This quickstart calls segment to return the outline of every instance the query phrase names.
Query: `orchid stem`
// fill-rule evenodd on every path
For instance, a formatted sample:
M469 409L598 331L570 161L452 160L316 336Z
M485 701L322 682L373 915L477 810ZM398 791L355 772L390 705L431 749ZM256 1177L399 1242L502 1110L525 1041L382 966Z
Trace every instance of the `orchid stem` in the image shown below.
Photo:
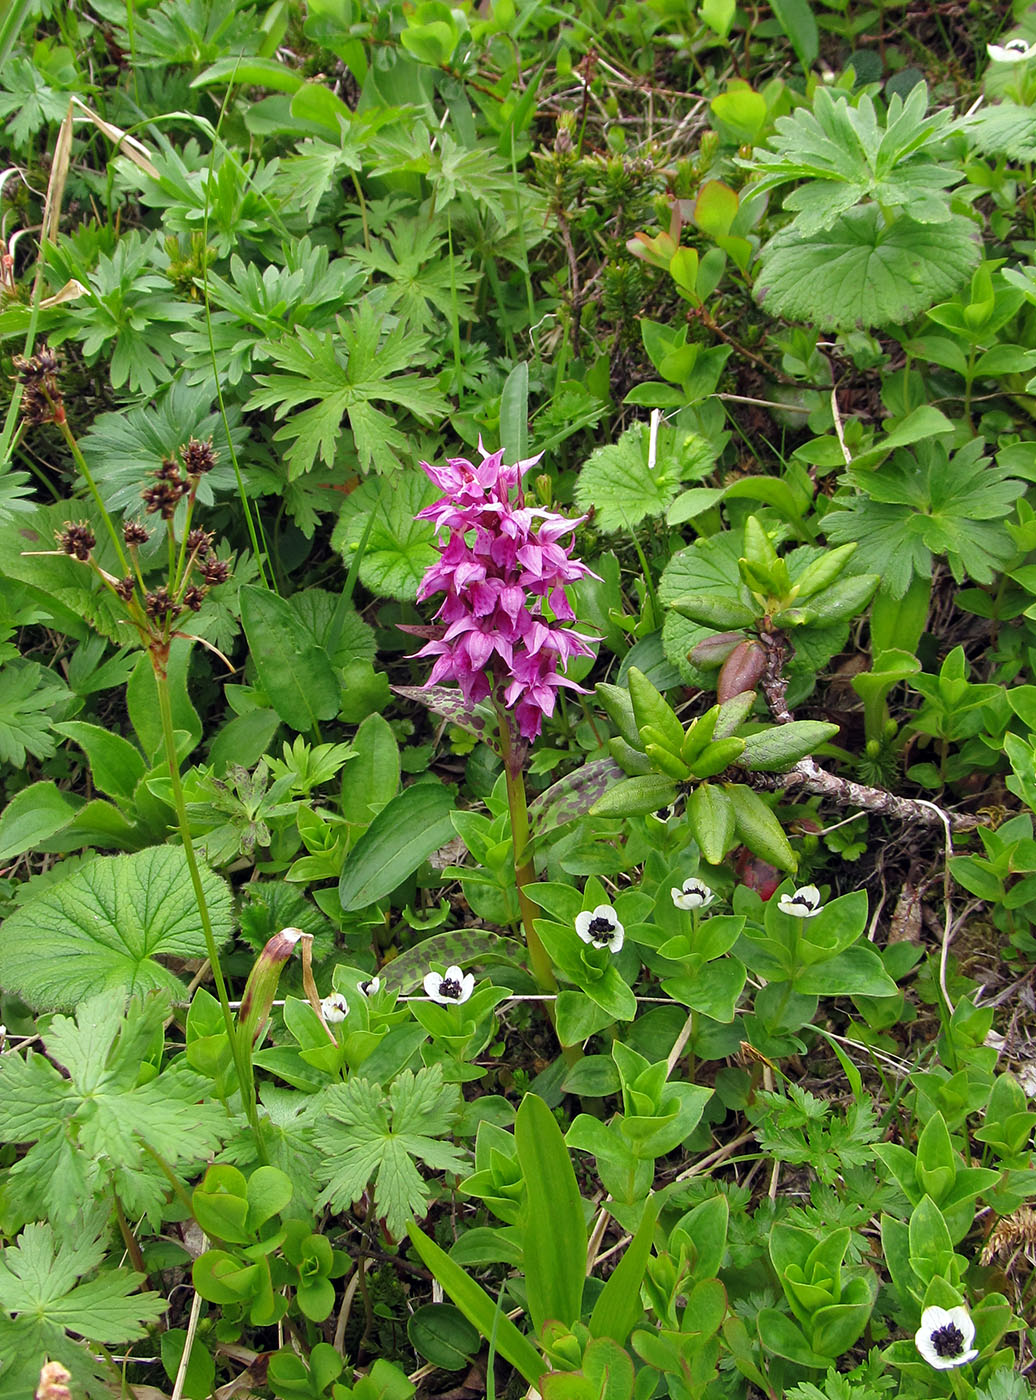
M526 792L520 758L515 750L506 713L498 707L498 722L510 817L516 881L522 925L529 954L533 977L542 992L553 993L558 989L552 963L535 929L533 921L539 911L526 893L526 886L536 882L534 865L527 855L529 840L529 823ZM554 1019L552 1004L549 1015Z
M510 817L516 881L521 921L530 960L532 975L542 993L553 994L558 990L552 962L533 925L538 909L526 892L527 886L537 882L534 865L527 854L529 843L529 823L526 793L520 753L515 748L506 712L497 703L496 707ZM571 1066L582 1058L581 1045L561 1045L564 1060ZM544 1007L556 1034L557 1028L555 1000L544 1000Z

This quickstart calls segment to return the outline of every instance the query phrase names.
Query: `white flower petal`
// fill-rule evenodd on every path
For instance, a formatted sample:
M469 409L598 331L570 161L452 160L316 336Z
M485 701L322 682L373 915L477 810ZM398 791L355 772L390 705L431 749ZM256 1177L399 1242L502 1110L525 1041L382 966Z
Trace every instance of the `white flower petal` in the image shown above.
M978 1350L972 1347L975 1335L975 1325L963 1305L948 1310L937 1306L932 1306L923 1310L920 1327L915 1335L915 1346L924 1360L936 1370L948 1370L968 1363L978 1355Z
M684 910L703 909L709 906L715 899L715 892L703 882L692 877L684 881L681 889L671 888L671 897L675 906Z
M613 908L609 905L600 904L591 911L582 911L576 916L575 929L581 940L598 949L607 948L614 953L620 950L624 940L624 929Z
M1028 44L1022 38L1013 38L1003 45L987 44L987 53L990 59L996 62L1014 64L1027 61L1036 55L1036 43Z
M426 974L423 985L427 996L432 1000L443 1005L457 1004L466 1001L471 995L474 988L475 979L473 974L464 974L459 966L455 965L447 968L445 974L441 975L433 972Z
M349 1010L347 1001L343 994L335 991L321 1001L321 1014L326 1024L338 1024L345 1020Z
M441 985L444 979L441 975L433 971L429 971L425 976L423 980L423 985L425 993L430 999L437 1001L441 1001L440 991Z
M822 907L818 888L813 885L806 885L797 889L790 894L783 894L778 901L778 908L785 914L798 918L810 918L821 912Z

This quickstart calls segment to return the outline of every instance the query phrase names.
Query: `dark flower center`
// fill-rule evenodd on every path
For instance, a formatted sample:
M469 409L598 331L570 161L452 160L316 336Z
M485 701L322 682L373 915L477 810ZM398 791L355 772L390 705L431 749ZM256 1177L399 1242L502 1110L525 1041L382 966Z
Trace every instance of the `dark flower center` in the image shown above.
M592 938L609 938L614 932L615 926L610 920L599 917L594 917L590 922L588 926L588 932Z
M441 982L439 990L441 996L450 999L459 999L462 991L461 983L455 979L447 978Z
M796 894L791 897L790 902L794 905L799 906L808 910L812 910L815 906L813 901L809 898L801 895Z
M964 1349L964 1337L959 1328L953 1323L948 1323L931 1334L931 1343L937 1355L941 1358L952 1358L961 1355Z

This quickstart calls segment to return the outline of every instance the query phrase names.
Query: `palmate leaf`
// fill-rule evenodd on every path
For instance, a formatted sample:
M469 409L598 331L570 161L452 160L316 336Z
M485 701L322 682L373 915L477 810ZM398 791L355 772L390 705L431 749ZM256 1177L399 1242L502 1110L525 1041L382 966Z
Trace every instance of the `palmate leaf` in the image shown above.
M927 88L919 82L904 101L896 94L890 101L886 125L881 124L871 98L865 94L854 107L847 94L834 95L828 88L817 88L812 111L804 105L776 122L776 133L768 140L772 150L757 150L748 164L764 172L753 188L767 190L793 180L810 181L785 199L785 208L799 211L794 223L797 234L810 234L835 225L839 215L864 199L872 199L885 208L905 207L916 222L946 222L951 216L944 190L964 178L959 170L936 164L927 148L944 137L953 120L949 108L926 118Z
M776 234L760 253L761 268L756 285L756 297L771 314L809 321L821 328L844 329L901 324L938 301L950 297L964 282L981 256L976 227L967 217L954 215L947 223L921 224L904 215L887 226L877 205L869 205L843 213L830 229L804 238L794 224Z
M985 106L961 120L960 125L979 152L984 154L1020 162L1036 159L1036 110L1029 106L1021 106L1012 102L1003 102L993 106Z
M120 996L162 987L175 995L184 989L178 977L155 960L157 956L204 957L206 950L185 855L181 848L161 845L131 854L98 858L19 907L4 923L0 947L0 984L41 1009L66 1008L102 991ZM232 930L229 890L222 881L204 866L201 875L217 944L225 942Z
M211 438L219 460L213 470L200 478L197 493L199 503L210 506L216 498L236 489L236 480L228 448L222 413L213 410L213 396L206 387L190 387L181 377L145 405L99 415L81 439L81 448L110 511L142 512L141 492L149 483L149 477L164 458L171 456L193 436L202 442ZM242 427L240 407L228 403L227 414L234 446L240 453L248 438L248 428Z
M318 1173L328 1183L317 1205L331 1204L335 1210L346 1210L374 1177L376 1209L394 1235L401 1234L410 1220L426 1211L431 1192L414 1165L417 1158L433 1169L460 1172L466 1165L465 1155L453 1146L435 1140L449 1131L462 1102L458 1086L444 1083L440 1065L400 1073L385 1099L381 1085L355 1077L324 1092L320 1106L324 1115L315 1132L315 1141L324 1154Z
M56 749L56 741L52 734L52 723L64 718L74 697L57 675L38 663L20 659L7 662L0 670L0 761L19 769L24 768L27 752L40 759L52 756Z
M858 542L854 565L882 574L882 588L894 597L903 597L914 575L928 577L934 555L944 555L958 583L966 577L987 585L1017 550L1005 525L999 523L1025 489L1025 483L1011 478L1007 469L983 457L983 440L976 439L950 457L942 441L930 439L909 452L900 451L877 472L849 472L846 479L859 494L840 493L836 508L824 517L824 530L831 543Z
M45 1036L46 1051L67 1071L63 1076L45 1056L6 1056L0 1064L0 1139L35 1144L14 1164L8 1185L9 1198L31 1214L45 1211L50 1218L66 1224L91 1196L108 1196L114 1187L127 1208L138 1214L160 1212L169 1184L161 1169L141 1152L145 1143L171 1165L202 1160L217 1147L226 1116L219 1106L204 1102L205 1081L180 1064L167 1068L158 1078L139 1085L140 1067L156 1034L160 1034L168 1003L163 997L132 1004L124 1015L121 999L99 996L82 1003L75 1019L56 1016Z
M455 306L460 319L470 319L473 314L471 297L465 293L475 279L467 258L459 255L450 260L439 256L446 237L425 219L402 220L368 250L354 248L352 256L357 262L388 279L380 292L384 309L396 311L416 329L424 331L432 328L436 320L435 312L445 319L451 318Z
M278 419L312 399L320 400L316 406L298 411L276 434L277 440L287 441L290 479L309 470L318 454L327 465L334 461L343 416L348 417L361 470L388 471L398 466L407 440L385 413L373 407L373 401L395 404L427 423L446 411L446 402L431 382L419 375L399 372L420 362L427 348L427 337L399 323L382 339L383 321L368 297L353 310L350 322L338 319L339 338L345 352L344 364L332 333L296 328L291 338L264 343L262 349L283 372L256 376L260 385L246 407L274 408Z
M636 423L618 441L595 449L580 471L575 490L576 503L581 512L594 508L594 524L607 533L631 530L645 519L663 516L686 479L699 479L709 471L715 459L714 452L704 438L692 433L677 433L663 424L659 429L656 440L656 462L648 466L650 435L647 423Z
M78 1221L79 1229L62 1231L57 1237L50 1223L27 1224L15 1244L8 1245L0 1259L0 1396L14 1400L31 1393L45 1360L59 1360L71 1371L76 1394L107 1394L88 1349L68 1335L69 1331L95 1344L129 1343L143 1336L146 1325L156 1322L166 1307L159 1293L136 1291L144 1276L125 1269L113 1269L85 1282L80 1281L101 1263L107 1250L103 1221Z

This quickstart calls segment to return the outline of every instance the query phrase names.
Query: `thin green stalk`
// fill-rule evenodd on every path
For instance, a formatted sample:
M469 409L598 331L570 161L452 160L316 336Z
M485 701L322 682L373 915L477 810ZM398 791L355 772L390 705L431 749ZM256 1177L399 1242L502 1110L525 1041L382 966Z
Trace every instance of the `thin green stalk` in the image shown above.
M243 1105L256 1139L256 1144L261 1158L265 1158L262 1136L257 1112L253 1074L234 1020L224 979L188 821L185 800L180 776L167 675L163 666L154 663L154 670L166 757L169 769L174 807L197 905L207 952L233 1058Z
M119 560L124 575L130 571L124 551L121 538L105 505L95 481L75 437L63 417L57 420L61 432L81 474L86 482L100 513Z
M558 990L552 963L534 927L533 920L538 914L537 906L528 898L524 887L536 881L534 866L527 854L529 842L529 822L524 777L515 753L506 712L498 707L498 722L510 818L516 880L522 923L534 978L541 992L552 993ZM546 1004L553 1021L553 1008L550 1002Z

